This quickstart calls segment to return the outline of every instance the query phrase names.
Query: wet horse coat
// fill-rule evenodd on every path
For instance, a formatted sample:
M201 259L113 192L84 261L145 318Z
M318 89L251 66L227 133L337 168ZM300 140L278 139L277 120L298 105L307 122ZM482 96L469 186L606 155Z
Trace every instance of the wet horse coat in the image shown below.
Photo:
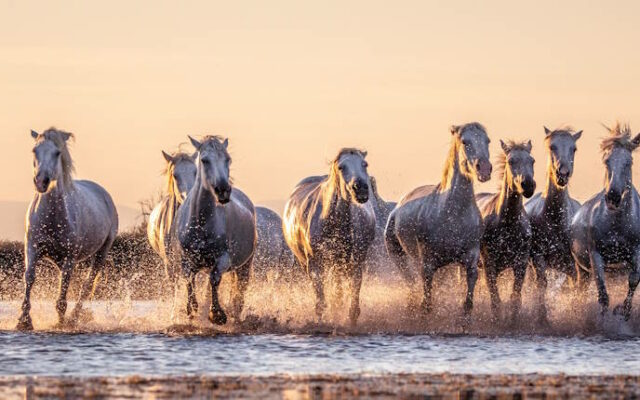
M351 292L351 304L349 314L352 324L355 324L360 313L359 296L362 280L363 266L369 247L375 238L375 214L369 199L369 177L367 173L366 153L355 149L342 149L332 164L330 175L309 177L299 183L291 195L286 205L284 217L284 232L287 243L300 263L305 267L312 281L316 296L316 313L321 319L326 308L323 279L330 268L335 268L340 274L343 281L349 281Z
M431 291L434 274L438 269L450 264L458 263L463 265L466 270L467 284L467 293L464 305L465 313L469 314L473 306L473 297L477 276L477 266L480 253L480 242L484 229L481 215L474 197L473 180L477 178L483 182L489 180L491 175L491 166L488 147L489 139L483 126L477 123L451 127L452 142L442 180L440 185L419 187L404 197L390 214L385 233L385 238L387 249L396 266L408 276L409 262L414 261L420 266L423 280L424 298L422 308L424 313L430 312L432 305Z
M531 143L500 142L504 153L501 157L499 162L502 181L500 192L494 194L488 193L483 193L476 195L477 202L483 216L484 224L484 232L481 245L481 257L491 298L491 302L493 314L497 316L500 301L497 285L497 279L500 273L508 268L512 268L514 272L514 282L512 296L514 304L513 317L517 317L521 303L521 292L530 255L530 247L532 234L529 219L523 207L523 197L531 197L535 189L535 185L533 167L534 161L531 155Z
M598 300L604 313L610 304L605 282L605 267L615 264L622 264L629 269L629 283L627 295L623 303L615 308L614 312L622 314L627 321L631 315L631 310L634 293L640 280L640 197L632 182L632 152L640 146L640 133L632 138L629 126L618 124L609 130L610 136L604 139L601 145L606 172L604 189L583 204L575 216L571 225L572 243L572 253L577 263L586 271L594 271L598 292Z
M113 200L104 188L91 181L73 179L73 163L67 145L68 140L72 138L72 134L52 128L40 134L32 130L32 136L35 140L34 155L34 181L37 191L30 205L26 218L25 249L25 293L17 329L33 330L30 314L31 305L30 296L36 273L36 263L43 258L47 258L54 262L60 270L60 291L56 306L59 324L63 324L67 306L67 292L72 274L76 263L93 258L89 274L82 287L78 301L72 315L73 321L77 319L84 303L90 296L98 274L105 262L118 230L118 216Z
M226 314L218 302L218 287L224 273L233 271L236 275L235 317L239 319L244 303L244 296L249 280L256 239L255 212L252 202L242 191L231 186L229 175L230 157L227 151L228 141L215 136L206 136L202 142L189 138L198 152L196 181L177 213L175 228L177 237L176 246L180 256L182 269L187 279L187 315L191 317L198 307L194 290L196 272L207 268L210 272L210 282L212 290L212 301L209 314L210 321L214 324L224 324L228 321Z

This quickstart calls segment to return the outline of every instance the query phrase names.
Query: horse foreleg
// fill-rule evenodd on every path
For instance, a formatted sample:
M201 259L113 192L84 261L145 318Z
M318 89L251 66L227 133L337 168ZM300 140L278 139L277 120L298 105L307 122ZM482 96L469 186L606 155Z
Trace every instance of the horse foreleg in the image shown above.
M546 262L543 257L539 256L533 258L533 265L536 272L537 292L538 314L538 322L545 326L548 322L547 315L547 311L545 298L547 287L547 282L546 271L547 267Z
M360 293L362 281L363 274L362 267L363 269L362 263L358 263L353 266L350 285L351 293L351 304L349 314L351 325L355 326L358 318L360 314Z
M605 283L605 277L604 273L605 265L604 261L601 255L595 250L590 250L590 262L595 272L596 281L598 292L598 301L601 307L601 310L603 314L607 311L609 304L609 299Z
M514 322L519 315L522 303L522 290L526 274L527 262L526 260L522 261L518 261L514 268L514 281L511 299L513 309L512 312L512 319Z
M58 324L61 325L64 323L64 318L67 308L67 293L72 273L73 267L73 263L70 261L65 261L61 269L60 282L59 295L58 299L56 303L56 308L58 315Z
M186 308L187 318L193 318L198 309L198 305L194 289L195 285L196 272L190 271L186 277L187 299Z
M630 272L628 282L629 286L627 295L623 303L619 307L615 307L623 314L625 320L629 320L631 315L632 303L634 294L637 287L640 281L640 260L638 256L636 256L633 261Z
M234 303L234 317L237 321L240 320L241 315L244 308L245 297L246 291L250 281L251 273L252 260L251 259L235 271L237 279L236 280L236 290Z
M477 280L478 275L478 271L479 249L475 249L470 252L467 262L465 264L466 269L467 291L465 300L463 308L466 316L470 315L473 308L473 303L475 287Z
M17 330L33 330L32 320L30 315L31 305L30 299L32 287L35 281L37 256L35 250L28 246L27 247L25 257L25 271L24 275L25 285L25 292L23 302L21 308L22 312L16 327Z
M98 278L98 274L102 266L103 261L101 259L99 262L95 262L90 269L87 277L83 283L78 300L76 304L72 313L71 319L73 322L77 322L83 307L83 303L93 296L96 285L97 287Z
M224 252L216 261L216 265L212 269L210 273L210 280L212 296L210 309L208 317L211 323L218 325L224 325L227 321L227 317L219 302L218 289L224 272L229 269L231 262L228 253Z
M484 264L486 279L491 301L491 307L493 318L497 320L499 313L499 309L501 302L499 296L497 284L497 270L495 264L491 261L486 260Z
M323 279L323 272L321 266L319 262L315 260L311 261L310 259L308 269L309 275L315 292L316 298L316 302L315 311L317 316L319 320L322 320L324 313L326 309L326 303L324 294Z
M421 306L423 318L427 316L432 310L432 292L433 280L435 273L435 266L430 260L425 260L423 263L422 273L423 283L423 301Z

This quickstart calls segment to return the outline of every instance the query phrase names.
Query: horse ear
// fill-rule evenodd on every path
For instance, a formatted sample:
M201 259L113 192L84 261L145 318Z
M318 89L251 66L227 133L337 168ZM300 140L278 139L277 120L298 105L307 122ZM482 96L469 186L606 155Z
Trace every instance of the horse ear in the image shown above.
M459 133L460 128L461 127L457 125L453 125L450 127L450 131L452 135Z
M226 150L228 147L229 142L228 138L225 138L224 142L223 140L223 145Z
M62 136L65 142L69 140L72 136L72 134L67 132L62 132Z
M581 138L581 136L583 132L582 130L581 130L577 132L572 135L575 142L576 141Z
M39 135L35 130L31 130L31 136L33 139L37 139Z
M638 147L640 144L640 133L638 133L632 140L633 146L634 144L634 149Z
M545 133L547 136L551 134L553 132L545 126L543 126L544 128Z
M509 149L508 145L501 139L500 138L500 143L502 150L506 153L508 153Z
M365 158L367 158L365 157L369 154L367 153L369 152L365 151L360 152L362 153L362 157Z
M525 145L526 150L530 153L532 149L532 144L531 139L530 141L529 139Z
M201 142L200 142L188 135L188 137L191 143L196 149L196 150L200 150L201 144L202 146Z
M162 154L166 161L169 163L173 161L173 157L164 151L162 151Z

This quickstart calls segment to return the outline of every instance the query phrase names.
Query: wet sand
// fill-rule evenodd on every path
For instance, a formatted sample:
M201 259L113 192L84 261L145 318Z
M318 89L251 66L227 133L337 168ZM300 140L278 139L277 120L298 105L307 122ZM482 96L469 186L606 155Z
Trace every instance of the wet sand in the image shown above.
M129 398L269 398L294 399L373 398L381 399L397 397L406 398L434 397L439 398L575 398L631 398L640 396L640 376L577 376L555 375L476 375L454 374L394 374L390 375L333 375L248 377L242 376L230 377L148 377L98 378L8 377L0 378L0 398L74 398L81 397L102 398L106 397Z

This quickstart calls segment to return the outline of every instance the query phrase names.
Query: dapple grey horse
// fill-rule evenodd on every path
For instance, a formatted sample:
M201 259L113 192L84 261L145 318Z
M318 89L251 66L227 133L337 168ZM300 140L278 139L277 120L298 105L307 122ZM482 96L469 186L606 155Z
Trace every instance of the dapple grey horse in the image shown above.
M385 233L385 240L389 254L398 268L407 276L408 263L412 260L417 262L421 268L424 294L422 309L425 315L431 311L432 303L432 282L436 270L450 264L459 263L466 269L467 287L466 299L464 305L465 314L469 315L473 307L474 290L478 275L477 266L480 253L480 243L483 232L483 220L475 200L473 184L475 179L484 182L490 180L492 167L489 157L489 139L485 129L480 123L469 123L464 125L451 127L452 142L441 182L437 187L427 186L419 187L405 196L390 214Z
M284 217L284 232L287 243L300 263L305 267L312 281L316 296L316 314L321 319L326 308L323 281L326 274L330 268L334 268L344 282L348 280L351 291L350 322L355 324L360 313L359 296L362 280L363 266L368 249L375 237L375 214L369 199L369 177L367 171L366 152L351 148L343 148L332 163L329 175L309 177L299 183L291 195L286 205Z
M73 321L77 320L82 307L82 303L89 298L98 273L106 262L107 254L112 245L118 231L118 218L116 209L112 199L105 189L91 181L73 179L74 166L67 144L73 134L51 128L41 134L31 131L35 144L33 149L34 159L34 182L36 193L30 205L26 218L25 257L25 293L17 329L24 330L32 330L33 326L30 314L31 304L30 298L32 286L36 276L36 263L43 258L48 258L58 266L61 272L59 297L56 303L59 325L63 324L67 306L67 292L74 267L78 262L93 258L90 272L81 289L78 301L72 314Z
M609 129L610 136L602 140L601 148L606 169L604 189L583 204L574 217L571 228L572 238L572 253L577 263L586 271L594 270L598 292L598 300L604 314L610 304L605 284L605 267L615 264L623 264L629 268L629 283L627 296L623 303L614 309L614 313L621 313L626 320L630 319L633 296L640 279L640 198L632 182L632 153L640 144L640 133L632 138L629 126L618 123L614 128Z
M276 212L268 208L256 206L256 218L257 240L255 255L253 263L253 278L262 280L266 279L269 271L274 272L277 277L281 277L290 278L296 263L295 257L287 245L284 236L283 231L282 220Z
M195 163L196 154L191 155L183 152L177 152L171 155L163 151L162 153L166 161L166 168L164 172L166 179L165 195L150 213L147 228L147 236L152 249L162 258L165 268L165 275L170 281L174 281L177 275L176 264L173 254L173 247L172 243L174 232L173 226L176 213L194 184L197 171Z
M548 324L545 300L547 284L546 269L552 268L572 277L575 283L578 276L575 262L571 254L571 243L570 224L581 204L569 195L568 185L574 169L574 156L577 148L576 144L583 131L574 132L571 128L566 127L552 131L545 127L545 145L547 149L548 156L546 178L546 186L543 192L536 194L524 205L529 217L532 229L531 254L531 261L536 272L538 291L538 318L540 323Z
M194 289L196 273L202 269L209 269L212 294L212 300L208 318L214 324L226 324L227 317L219 302L218 289L223 273L234 270L236 277L235 317L239 318L243 309L245 292L248 285L255 248L256 235L254 206L249 198L237 188L232 188L229 173L231 158L227 152L228 140L215 136L207 136L201 141L189 138L198 152L196 181L177 213L176 224L177 249L181 258L182 269L187 279L187 315L191 317L198 307Z
M529 220L523 205L523 197L530 198L535 191L534 168L534 160L531 154L531 141L520 143L499 141L503 151L498 162L498 171L501 178L501 184L499 193L482 193L475 196L483 217L485 228L481 244L481 258L484 269L491 298L491 304L494 317L497 317L500 301L497 284L498 275L508 268L512 268L514 273L514 281L512 294L513 310L513 319L518 315L521 305L521 292L530 256L530 248L532 232Z

